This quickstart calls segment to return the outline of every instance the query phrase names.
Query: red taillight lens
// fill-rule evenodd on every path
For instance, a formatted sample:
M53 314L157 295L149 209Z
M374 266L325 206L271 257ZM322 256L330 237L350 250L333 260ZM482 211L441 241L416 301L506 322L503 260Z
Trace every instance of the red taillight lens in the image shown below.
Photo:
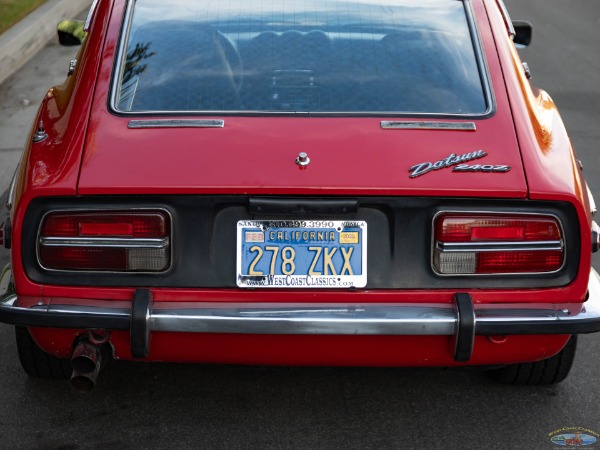
M436 218L434 228L435 247L433 257L433 265L438 273L449 275L472 274L496 274L545 273L557 271L562 267L564 260L564 249L560 224L555 217L527 215L529 216L443 214Z
M562 266L563 256L563 252L559 250L544 250L542 251L528 251L496 252L482 253L478 255L477 262L476 273L484 273L488 274L499 273L512 273L517 272L528 273L551 272L557 270Z
M39 239L39 257L41 265L45 268L55 270L122 271L163 271L167 269L170 261L170 224L169 217L165 212L142 211L140 212L86 212L52 213L46 216L42 224Z
M114 248L93 248L71 247L58 247L42 246L40 250L40 259L45 267L60 270L103 270L126 271L128 258L126 249Z
M552 218L539 218L532 217L522 218L479 216L445 216L437 220L436 238L443 242L466 242L489 241L510 241L523 242L553 240L561 240L561 234L557 221Z
M58 213L47 216L42 227L42 236L67 237L102 236L109 237L156 238L166 237L169 231L167 217L162 213L141 213L84 213L80 214L68 213Z

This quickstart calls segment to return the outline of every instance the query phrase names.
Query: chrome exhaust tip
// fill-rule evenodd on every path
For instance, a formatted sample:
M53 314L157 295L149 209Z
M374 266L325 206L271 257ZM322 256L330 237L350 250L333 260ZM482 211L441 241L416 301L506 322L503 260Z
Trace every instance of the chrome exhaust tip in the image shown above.
M94 371L95 367L99 365L100 358L100 350L85 339L79 342L74 351L71 360L71 364L74 371L85 373L89 373Z
M101 353L98 347L89 343L86 339L82 339L76 347L71 358L71 364L73 371L70 382L72 388L76 391L82 393L89 393L94 389L101 364Z
M70 381L70 384L73 390L82 394L88 394L94 389L96 382L99 370L99 365L94 372L85 374L75 371L73 371Z

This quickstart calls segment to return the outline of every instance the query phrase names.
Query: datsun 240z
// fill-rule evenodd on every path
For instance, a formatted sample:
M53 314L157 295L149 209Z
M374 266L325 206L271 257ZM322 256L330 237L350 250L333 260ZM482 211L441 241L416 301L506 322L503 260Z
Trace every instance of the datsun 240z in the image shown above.
M571 368L578 334L600 331L600 284L590 258L599 247L593 200L555 105L545 92L532 86L515 48L531 39L531 25L511 21L501 0L307 0L303 1L97 0L86 23L66 22L58 27L62 42L83 44L65 82L45 95L11 187L2 241L12 255L1 276L0 321L14 325L21 364L29 376L70 379L76 390L90 391L105 360L125 360L274 365L399 366L482 366L498 381L517 384L550 384L563 380Z

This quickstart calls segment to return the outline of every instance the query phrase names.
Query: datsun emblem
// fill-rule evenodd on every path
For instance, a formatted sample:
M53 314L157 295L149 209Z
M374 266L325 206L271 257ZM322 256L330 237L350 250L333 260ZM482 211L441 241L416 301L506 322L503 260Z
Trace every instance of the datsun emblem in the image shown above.
M452 153L447 157L436 162L423 162L412 166L409 170L410 173L409 178L415 178L434 170L453 167L453 172L488 172L505 173L510 171L512 167L505 165L475 165L465 164L468 162L485 157L489 154L482 150L477 150L472 152L459 155Z

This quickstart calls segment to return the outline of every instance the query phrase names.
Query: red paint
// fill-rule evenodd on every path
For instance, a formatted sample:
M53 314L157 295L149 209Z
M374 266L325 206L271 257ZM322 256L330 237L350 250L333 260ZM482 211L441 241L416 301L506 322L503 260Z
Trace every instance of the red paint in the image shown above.
M443 366L448 367L464 365L452 359L454 341L452 337L442 336L320 336L211 334L169 333L153 333L151 337L151 353L144 361L181 362L199 362L223 364L334 366L369 366L373 367L396 366ZM478 365L498 364L539 360L557 354L567 341L568 336L508 336L504 342L492 343L484 336L478 336L475 341L473 358L469 364ZM72 351L72 342L77 334L70 330L31 329L34 340L48 352L67 359ZM128 332L111 332L110 343L114 349L116 359L132 360Z
M434 303L447 304L452 303L456 290L443 289L427 291L415 290L342 291L334 290L320 291L317 296L316 290L283 290L271 289L258 291L237 289L176 289L151 289L155 301L175 303L200 301L204 302L251 303L255 302L272 303L381 303ZM570 303L570 286L559 288L517 289L510 290L490 289L469 291L475 304L506 303L530 303L534 304L555 303ZM84 287L56 286L44 285L43 289L44 297L55 299L72 298L77 302L89 303L95 300L130 301L136 288L110 288L102 287L91 289Z
M523 164L527 175L528 197L533 200L564 201L570 202L577 212L581 226L581 257L578 277L572 285L572 298L583 298L587 291L587 284L591 262L591 216L587 194L581 171L577 164L574 152L562 121L555 105L547 93L532 86L525 76L520 59L512 41L508 38L503 18L494 0L482 0L488 14L501 64L522 156Z
M346 195L435 195L524 198L527 189L510 109L497 59L488 59L493 86L496 93L496 112L492 118L476 120L477 132L445 131L418 131L382 130L379 124L384 118L220 117L226 121L223 129L127 129L128 118L116 116L108 111L110 80L120 22L120 8L115 8L115 16L108 31L108 44L104 53L90 121L78 190L79 195L130 194L207 194L211 193L230 194L255 193L307 195L311 194ZM504 174L469 173L458 174L447 168L413 179L408 178L410 166L426 162L436 162L454 153L459 155L478 150L486 150L485 164L511 166L513 170ZM307 152L312 163L303 170L298 170L295 160L299 152ZM486 35L483 42L488 46L492 36Z
M102 1L99 5L90 33L82 46L77 58L79 62L73 75L67 78L63 84L50 90L41 105L36 119L33 124L20 164L15 193L15 203L13 215L13 243L11 256L13 263L13 274L19 295L39 295L40 287L30 282L25 275L20 264L21 259L20 244L23 219L27 206L33 198L47 196L76 196L76 188L91 105L96 86L99 66L105 43L105 31L110 19L112 1ZM35 144L31 143L31 138L41 120L49 136L45 141Z
M21 307L37 304L93 304L128 305L135 288L41 286L28 280L21 265L21 233L24 215L30 201L36 197L135 194L211 194L354 195L377 195L515 198L571 202L581 222L581 258L578 276L570 286L524 290L474 290L471 294L475 303L565 303L577 311L586 293L591 262L589 201L570 143L557 110L548 95L531 87L523 74L495 0L473 0L473 4L495 96L495 115L476 121L477 132L381 130L379 118L212 117L226 120L223 129L128 130L128 119L111 114L107 108L113 62L124 11L125 0L101 0L91 31L78 57L76 73L46 95L32 129L42 120L49 139L26 147L19 172L13 216L13 273ZM336 336L284 336L153 333L149 360L213 362L217 363L399 366L403 365L452 366L453 339L448 337ZM451 303L455 290L351 292L205 290L181 289L155 289L154 301L172 304L191 301L251 303L255 302L340 303ZM493 364L538 360L556 354L567 342L564 336L509 336L504 343L477 336L472 364ZM451 169L441 169L410 180L410 166L478 150L486 151L485 164L512 166L510 173L453 173ZM32 336L42 348L60 357L69 357L77 330L35 329ZM129 332L114 332L111 339L117 358L130 359ZM312 164L301 169L293 162L300 151L308 152Z

